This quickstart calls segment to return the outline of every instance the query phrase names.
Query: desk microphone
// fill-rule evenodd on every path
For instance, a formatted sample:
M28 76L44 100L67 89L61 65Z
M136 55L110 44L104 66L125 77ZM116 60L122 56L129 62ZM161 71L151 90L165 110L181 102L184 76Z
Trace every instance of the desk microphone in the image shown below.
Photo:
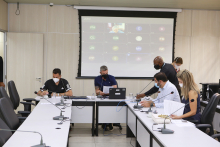
M153 107L153 102L157 101L169 95L174 93L173 90L172 92L164 96L153 101L150 105L150 107L147 112L150 113L148 112L152 112L151 108Z
M62 115L62 112L66 112L64 111L63 111L58 107L55 105L50 101L43 97L41 97L53 105L60 110L60 116L57 116L53 117L53 120L63 120L64 119L64 115ZM36 95L36 90L35 93Z
M194 102L194 99L191 99L191 101L183 106L179 108L179 109L167 116L164 120L164 127L162 128L161 129L162 134L172 134L175 132L173 130L167 129L166 130L165 121L166 119L179 110L187 105L192 102Z
M150 83L142 90L139 92L139 94L146 88L155 80L153 78Z
M40 143L39 145L30 146L33 147L46 147L46 145L47 144L43 143L43 138L41 134L41 133L34 131L28 131L16 130L2 129L0 127L0 131L7 131L12 132L10 131L15 132L25 132L36 133L40 134L41 138Z

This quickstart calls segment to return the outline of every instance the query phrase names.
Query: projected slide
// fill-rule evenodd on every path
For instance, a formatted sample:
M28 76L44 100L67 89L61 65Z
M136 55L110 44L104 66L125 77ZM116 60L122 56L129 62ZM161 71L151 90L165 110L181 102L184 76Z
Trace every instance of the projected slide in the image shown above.
M153 77L154 74L158 72L158 71L154 69L153 60L156 56L161 56L165 62L172 63L173 30L173 24L174 18L143 18L121 17L100 17L82 16L81 19L81 36L81 54L82 58L81 63L81 76L95 76L99 75L99 70L100 66L105 65L109 68L109 74L113 75L116 77Z

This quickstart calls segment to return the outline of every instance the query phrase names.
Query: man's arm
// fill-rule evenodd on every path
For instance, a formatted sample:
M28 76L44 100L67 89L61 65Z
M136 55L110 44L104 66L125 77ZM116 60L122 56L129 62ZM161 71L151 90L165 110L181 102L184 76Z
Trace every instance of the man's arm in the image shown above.
M154 87L151 88L151 89L144 93L146 96L149 96L157 92L158 92L159 88L158 88L154 86Z
M39 90L37 94L41 96L43 96L49 94L47 90L48 89L47 80L45 83L41 88L41 90Z
M99 91L99 86L95 86L95 89L96 95L104 95L104 94L100 89Z

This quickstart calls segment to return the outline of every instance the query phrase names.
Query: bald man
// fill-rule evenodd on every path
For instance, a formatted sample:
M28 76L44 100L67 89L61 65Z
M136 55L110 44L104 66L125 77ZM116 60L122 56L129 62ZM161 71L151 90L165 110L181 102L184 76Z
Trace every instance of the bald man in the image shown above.
M163 57L158 56L153 60L154 66L154 68L157 70L162 69L159 71L165 73L165 76L166 74L168 80L173 84L175 85L178 91L179 95L181 95L181 88L180 88L178 80L176 76L177 73L175 69L172 64L165 63L162 58ZM158 88L155 86L153 87L148 91L144 93L137 95L137 99L141 98L145 96L149 96L157 92L158 92L159 88Z

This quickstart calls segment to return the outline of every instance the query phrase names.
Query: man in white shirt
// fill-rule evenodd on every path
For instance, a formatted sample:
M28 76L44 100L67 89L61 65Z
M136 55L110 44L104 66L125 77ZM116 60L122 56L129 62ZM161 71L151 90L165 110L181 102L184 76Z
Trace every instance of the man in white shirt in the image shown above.
M142 101L140 102L143 107L150 107L150 106L153 101L153 106L157 107L158 108L163 108L164 106L164 100L170 100L178 102L180 102L180 97L175 85L170 82L169 81L166 76L165 73L161 72L158 73L154 75L155 86L158 88L159 88L158 95L156 99L152 101Z

